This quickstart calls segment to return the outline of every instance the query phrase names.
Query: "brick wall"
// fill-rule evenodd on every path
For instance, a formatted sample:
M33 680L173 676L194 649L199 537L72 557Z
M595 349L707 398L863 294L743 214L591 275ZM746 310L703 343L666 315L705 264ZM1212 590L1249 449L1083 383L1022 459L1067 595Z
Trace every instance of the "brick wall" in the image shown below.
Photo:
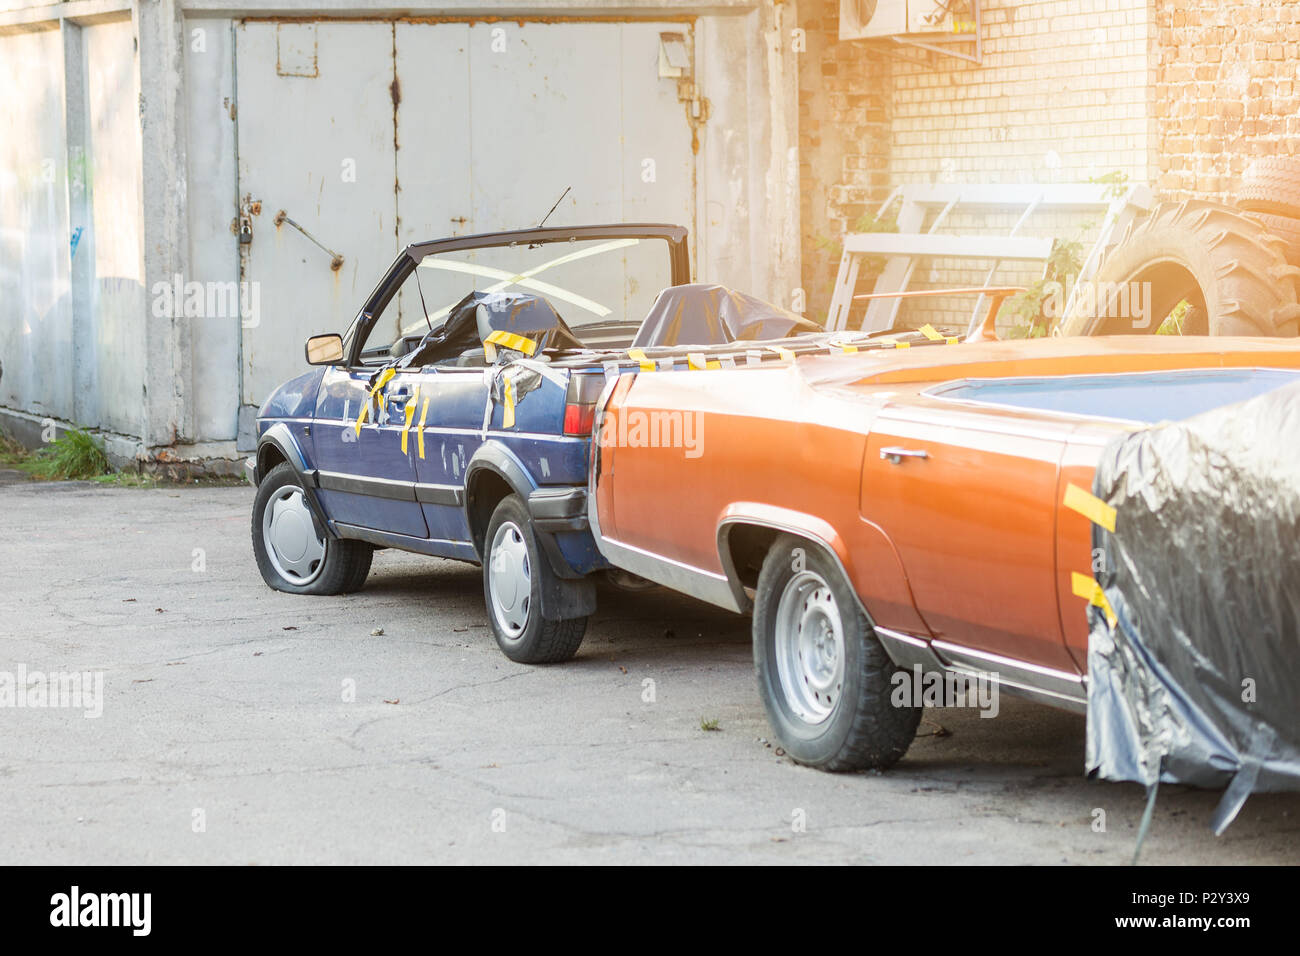
M1163 197L1227 199L1248 163L1257 156L1300 152L1300 97L1296 94L1300 60L1300 2L1280 0L1158 0L1155 17L1159 59L1153 109L1159 135L1157 188Z
M823 318L838 257L838 239L857 216L878 204L894 185L919 182L1076 182L1118 170L1137 182L1154 177L1157 127L1150 107L1156 80L1154 0L987 0L984 4L984 61L981 65L879 41L837 41L839 0L802 0L800 11L810 41L801 68L801 133L805 157L804 277L811 317ZM941 284L983 282L984 275L959 263L934 262L922 278ZM952 220L952 231L1009 231L1014 217ZM1073 238L1086 223L1032 222L1022 232ZM1005 280L1025 281L1011 273Z

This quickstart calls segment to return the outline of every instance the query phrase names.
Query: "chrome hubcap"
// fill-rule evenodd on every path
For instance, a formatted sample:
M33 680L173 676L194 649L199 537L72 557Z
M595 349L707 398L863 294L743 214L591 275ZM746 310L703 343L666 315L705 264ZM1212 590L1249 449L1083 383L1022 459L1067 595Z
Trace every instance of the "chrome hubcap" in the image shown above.
M531 570L527 546L519 527L512 522L505 522L498 528L491 544L489 574L492 610L499 628L509 638L518 638L528 624L531 601Z
M782 592L775 618L775 655L779 680L785 703L791 712L806 723L819 724L828 719L840 697L844 676L844 644L842 620L831 589L822 577L814 572L806 570L795 575Z
M327 544L323 536L319 536L301 488L288 485L275 493L264 511L262 524L263 538L271 563L282 578L296 585L309 584L319 576L323 567Z

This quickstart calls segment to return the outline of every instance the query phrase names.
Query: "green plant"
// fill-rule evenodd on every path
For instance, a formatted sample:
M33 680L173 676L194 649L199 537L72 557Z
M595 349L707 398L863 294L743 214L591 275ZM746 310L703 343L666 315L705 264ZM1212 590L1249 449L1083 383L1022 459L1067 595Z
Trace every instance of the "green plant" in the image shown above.
M1052 296L1059 297L1069 276L1077 275L1082 265L1083 245L1080 239L1066 240L1057 239L1053 243L1046 265L1044 276L1029 285L1025 292L1020 293L1005 302L999 316L1008 315L1014 320L1014 324L1004 337L1013 339L1042 337L1048 334L1055 317L1049 313L1047 305ZM1061 305L1059 301L1054 304L1053 312Z
M1128 180L1128 174L1120 170L1113 170L1107 173L1088 178L1087 183L1110 186L1104 193L1104 198L1111 199L1123 198L1127 190Z
M40 477L59 479L88 479L108 473L111 468L102 446L87 430L80 428L72 428L36 454L36 472Z
M720 731L719 719L706 719L702 717L700 719L700 728L702 731L713 732Z

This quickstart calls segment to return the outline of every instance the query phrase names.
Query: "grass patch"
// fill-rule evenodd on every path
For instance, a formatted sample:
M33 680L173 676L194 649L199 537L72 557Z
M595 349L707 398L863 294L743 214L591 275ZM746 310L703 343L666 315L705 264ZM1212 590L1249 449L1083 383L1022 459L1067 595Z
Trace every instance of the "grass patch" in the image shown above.
M719 719L708 719L701 717L700 722L700 730L708 732L715 732L720 731Z
M20 471L33 478L48 480L70 480L114 477L102 445L86 430L75 427L50 444L36 451L31 451L7 436L0 434L0 467Z
M88 479L109 474L111 469L102 445L86 430L74 427L34 455L40 477L57 480L73 480Z

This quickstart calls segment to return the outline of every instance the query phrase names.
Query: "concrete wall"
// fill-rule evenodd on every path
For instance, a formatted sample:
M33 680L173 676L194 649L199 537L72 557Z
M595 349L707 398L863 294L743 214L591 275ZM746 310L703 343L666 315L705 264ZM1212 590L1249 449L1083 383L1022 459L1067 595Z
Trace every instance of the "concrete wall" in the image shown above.
M0 145L0 222L0 428L29 437L46 417L99 429L117 459L236 461L250 359L247 334L236 315L185 317L159 307L159 290L175 281L224 284L241 280L239 242L229 226L239 213L238 87L232 36L245 17L422 22L481 21L502 12L551 24L585 18L682 19L694 36L699 93L708 105L694 132L695 257L699 278L729 282L785 304L797 304L800 275L797 90L790 42L797 6L752 0L626 0L615 6L595 0L456 0L395 10L376 0L290 0L270 9L260 0L71 0L55 5L8 0L0 6L0 79L24 93L0 103L5 128L17 131ZM357 304L377 275L361 277ZM416 188L414 175L401 188Z

